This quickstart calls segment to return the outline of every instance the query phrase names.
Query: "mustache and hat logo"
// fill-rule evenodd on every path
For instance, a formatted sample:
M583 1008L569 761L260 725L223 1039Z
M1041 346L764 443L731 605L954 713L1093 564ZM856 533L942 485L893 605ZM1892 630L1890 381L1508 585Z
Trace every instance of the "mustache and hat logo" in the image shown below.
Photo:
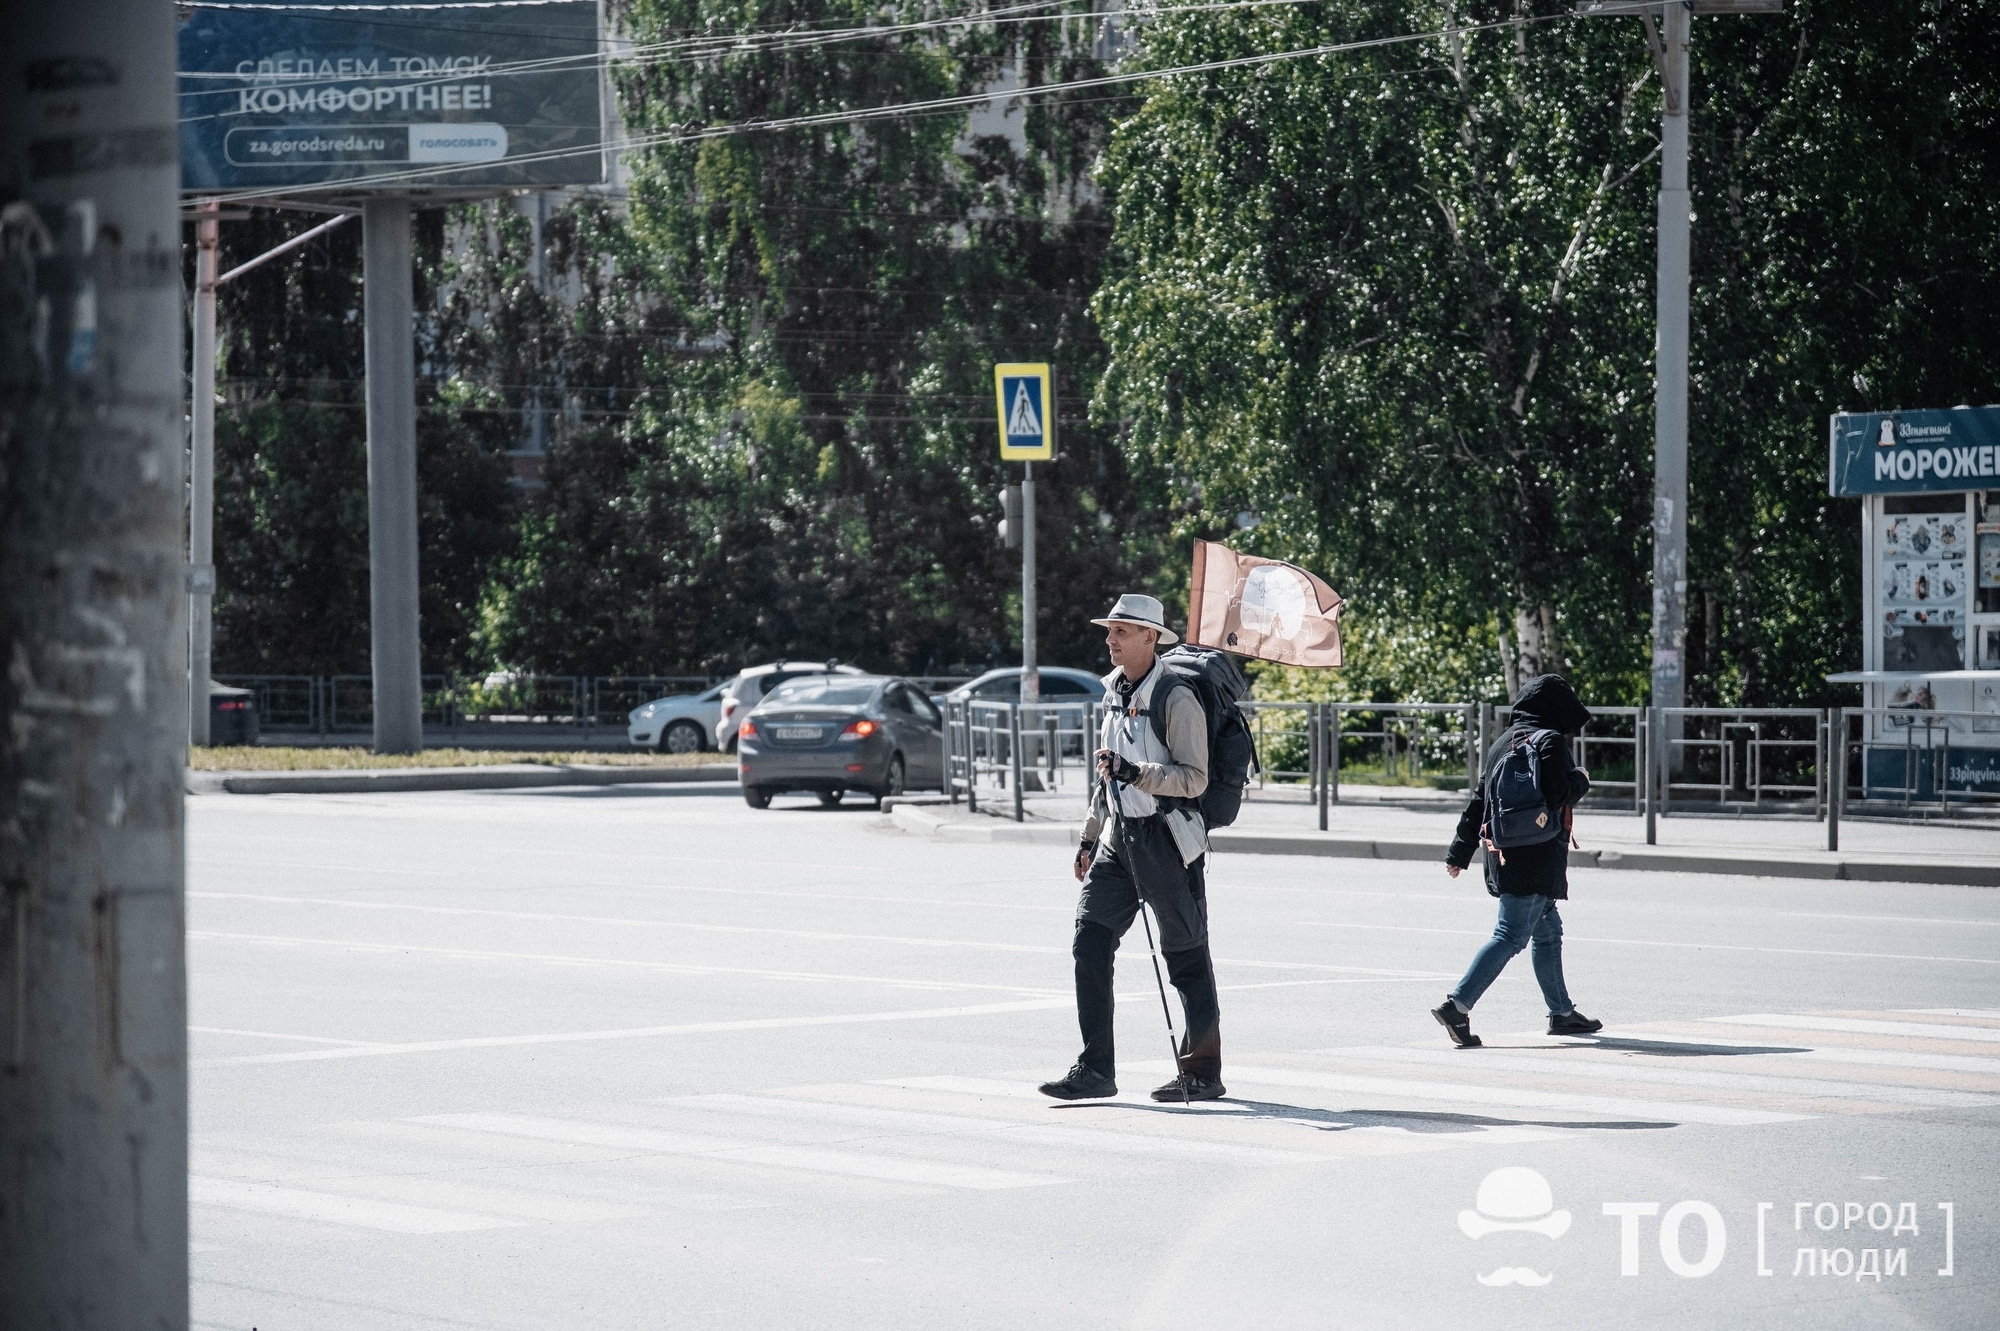
M1496 1233L1513 1232L1537 1233L1554 1240L1568 1232L1573 1219L1571 1211L1556 1209L1549 1183L1537 1171L1523 1167L1507 1167L1490 1172L1478 1186L1474 1208L1459 1211L1458 1224L1465 1236L1476 1240ZM1536 1287L1550 1283L1554 1275L1538 1273L1533 1268L1504 1266L1476 1277L1482 1285L1495 1288L1516 1285Z

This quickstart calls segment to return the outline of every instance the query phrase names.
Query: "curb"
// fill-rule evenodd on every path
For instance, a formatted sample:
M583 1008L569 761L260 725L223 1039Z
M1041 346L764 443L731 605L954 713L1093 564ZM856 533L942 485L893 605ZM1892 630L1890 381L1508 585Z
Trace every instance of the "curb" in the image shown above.
M1735 856L1724 852L1643 849L1572 851L1572 868L1733 875L1816 880L2000 887L2000 864L1913 863L1843 857L1817 860ZM1212 850L1226 853L1441 862L1447 849L1443 842L1366 840L1222 830L1211 834ZM1072 845L1076 833L1065 826L1030 826L994 820L994 826L982 826L964 817L941 817L926 809L901 805L889 817L907 833L953 842Z
M694 767L658 768L583 765L499 764L489 766L328 771L248 772L186 772L186 788L188 794L370 793L513 789L570 786L604 786L737 781L737 765L712 763Z

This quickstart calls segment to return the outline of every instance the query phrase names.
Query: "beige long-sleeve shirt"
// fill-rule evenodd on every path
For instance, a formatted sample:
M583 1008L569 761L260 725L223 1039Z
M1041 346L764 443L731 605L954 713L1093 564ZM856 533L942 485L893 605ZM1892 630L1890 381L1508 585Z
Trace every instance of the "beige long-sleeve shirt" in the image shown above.
M1170 690L1166 704L1166 741L1170 762L1138 762L1139 776L1131 785L1147 794L1188 799L1199 797L1208 785L1208 728L1205 714L1192 688L1181 687ZM1109 817L1108 788L1100 782L1081 835L1085 841L1095 841ZM1117 701L1115 689L1106 701L1114 706Z

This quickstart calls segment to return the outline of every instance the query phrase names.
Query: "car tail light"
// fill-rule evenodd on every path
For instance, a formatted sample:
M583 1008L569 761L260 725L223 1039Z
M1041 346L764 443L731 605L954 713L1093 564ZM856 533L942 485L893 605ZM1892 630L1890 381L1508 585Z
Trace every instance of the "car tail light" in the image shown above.
M746 718L741 724L738 732L739 738L756 738L758 733L754 722Z
M865 738L876 733L880 728L879 724L872 720L866 719L860 719L849 723L842 732L842 738Z
M860 773L866 771L866 764L858 763L847 764L845 770L851 773Z

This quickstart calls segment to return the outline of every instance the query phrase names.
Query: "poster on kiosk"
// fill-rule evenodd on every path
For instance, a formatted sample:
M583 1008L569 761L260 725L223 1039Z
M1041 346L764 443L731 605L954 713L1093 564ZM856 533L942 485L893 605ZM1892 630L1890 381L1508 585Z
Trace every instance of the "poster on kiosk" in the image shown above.
M1830 494L1862 500L1863 575L1863 659L1859 670L1829 676L1830 681L1863 686L1863 782L1869 797L1936 798L1941 792L2000 792L2000 406L1834 415L1830 427Z

